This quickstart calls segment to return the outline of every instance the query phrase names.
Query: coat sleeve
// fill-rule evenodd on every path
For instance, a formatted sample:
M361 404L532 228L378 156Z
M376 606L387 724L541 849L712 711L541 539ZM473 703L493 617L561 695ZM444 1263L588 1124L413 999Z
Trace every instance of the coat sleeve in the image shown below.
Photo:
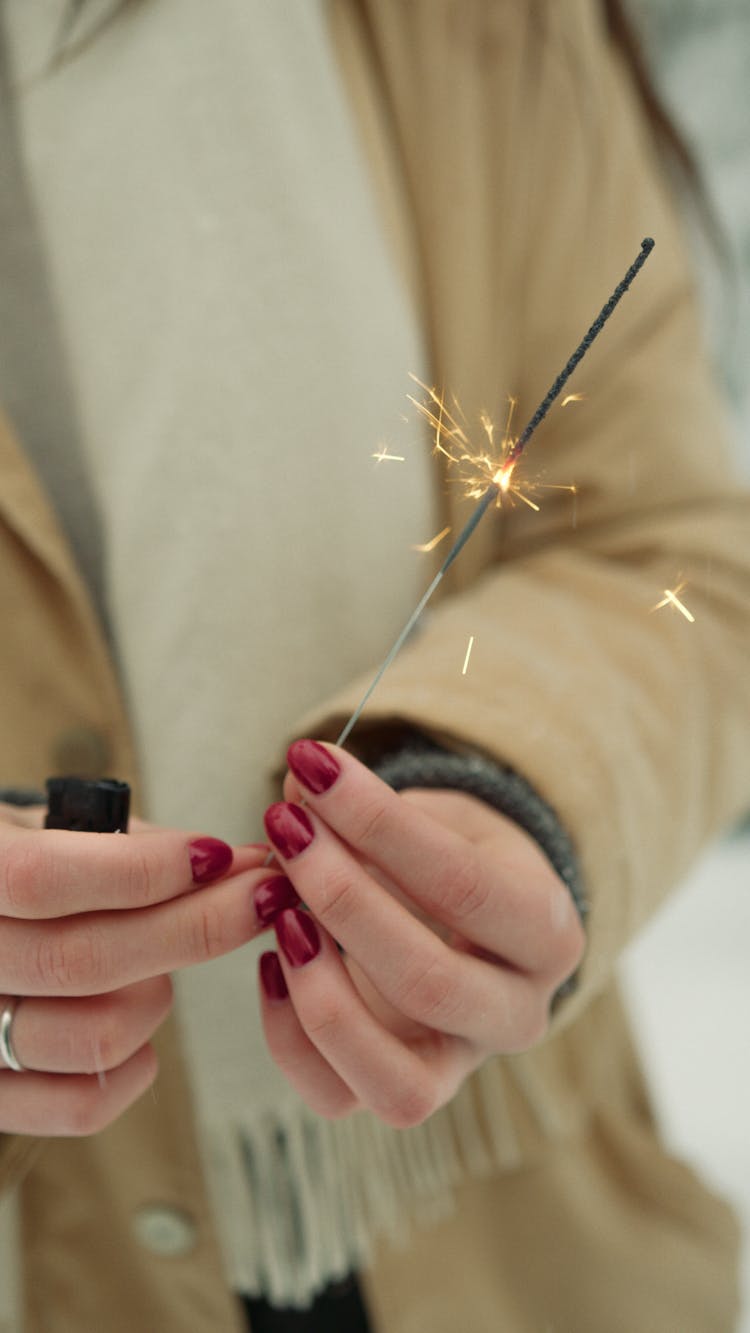
M453 585L382 680L361 724L360 735L397 724L417 728L446 746L476 750L523 774L556 812L580 856L589 908L587 951L576 992L558 1010L550 1031L568 1022L607 982L618 954L686 871L704 843L750 806L750 499L733 475L724 412L706 355L678 216L630 80L609 42L596 4L578 0L564 6L484 0L378 0L377 5L347 6L352 48L359 43L360 77L375 86L387 113L391 142L410 207L436 382L460 397L467 419L514 393L518 425L525 422L648 234L656 238L655 252L570 385L585 400L555 409L526 451L522 477L551 486L576 485L577 521L568 491L540 490L538 515L524 506L488 517L456 564ZM365 677L302 721L298 733L334 737L368 683ZM673 607L651 608L682 581L692 624ZM476 638L468 675L460 673L465 646L471 634ZM456 522L468 516L468 507L454 501Z

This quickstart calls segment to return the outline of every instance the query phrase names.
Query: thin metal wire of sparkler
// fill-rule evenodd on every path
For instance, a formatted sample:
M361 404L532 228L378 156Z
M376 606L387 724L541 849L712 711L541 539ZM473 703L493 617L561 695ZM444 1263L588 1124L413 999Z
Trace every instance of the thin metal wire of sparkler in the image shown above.
M646 237L642 242L640 252L597 316L511 448L503 465L504 472L514 465L574 371L600 332L647 259L655 244L654 239ZM492 482L480 498L476 507L445 558L440 568L402 629L360 701L337 738L336 743L339 747L345 743L377 686L399 652L444 576L470 538L500 490L499 483Z

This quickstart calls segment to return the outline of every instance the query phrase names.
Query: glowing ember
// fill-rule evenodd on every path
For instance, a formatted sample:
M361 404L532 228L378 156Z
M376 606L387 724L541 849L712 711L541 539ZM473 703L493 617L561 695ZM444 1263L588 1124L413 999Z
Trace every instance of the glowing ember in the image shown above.
M493 480L499 486L502 491L507 493L510 487L512 474L514 469L514 464L504 465L496 474Z
M451 527L447 526L427 543L412 546L413 550L423 553L428 553L435 549L440 542L451 532Z
M471 438L470 427L455 395L451 397L451 408L435 388L424 383L411 373L410 378L428 395L425 401L406 395L433 431L434 451L444 456L455 470L456 479L463 487L466 498L477 499L485 495L489 486L496 487L495 505L500 508L505 498L510 505L519 500L537 513L541 506L530 496L542 489L566 490L575 496L575 486L547 486L529 481L519 482L516 475L518 460L514 453L518 440L509 433L517 400L509 398L509 407L502 439L496 440L496 427L491 417L484 411L479 418L482 435L477 448Z
M695 623L695 617L678 597L678 594L683 591L686 585L686 581L682 580L674 590L665 589L663 599L656 604L650 610L655 611L669 605L673 606L677 610L691 623Z
M405 462L405 457L401 456L393 455L388 452L388 448L384 445L379 451L372 454L371 456L379 462L386 461L392 461Z

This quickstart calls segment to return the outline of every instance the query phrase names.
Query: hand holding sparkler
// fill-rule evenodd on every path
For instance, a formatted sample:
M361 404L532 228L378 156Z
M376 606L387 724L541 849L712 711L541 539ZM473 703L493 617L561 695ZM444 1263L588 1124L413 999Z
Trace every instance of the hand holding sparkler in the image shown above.
M533 839L510 820L471 795L450 791L414 791L398 794L345 751L304 739L291 746L285 798L266 813L266 830L284 870L311 911L287 909L274 918L280 954L264 953L261 962L262 1014L267 1041L274 1059L307 1103L321 1115L335 1117L366 1107L397 1128L417 1124L452 1097L466 1077L492 1053L520 1051L538 1042L547 1027L551 996L581 961L585 935L570 893Z
M491 1054L526 1050L544 1035L554 993L578 966L585 946L584 929L570 893L537 844L518 825L473 796L448 790L396 793L345 751L301 740L289 749L285 799L265 812L266 831L286 875L310 911L286 908L273 916L280 954L266 952L259 961L264 1029L272 1056L302 1096L319 1114L336 1117L365 1106L396 1127L418 1124L452 1097L465 1078ZM438 585L492 503L516 486L511 477L526 445L644 263L654 244L649 238L516 440L505 440L501 460L480 459L476 507L337 740L341 746ZM439 449L444 431L442 398L428 389L435 413L428 407ZM448 434L461 440L453 418Z

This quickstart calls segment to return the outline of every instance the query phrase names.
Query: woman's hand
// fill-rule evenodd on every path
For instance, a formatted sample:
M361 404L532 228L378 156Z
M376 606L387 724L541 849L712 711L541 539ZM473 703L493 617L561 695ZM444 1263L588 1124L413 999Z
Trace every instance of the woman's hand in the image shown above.
M334 1118L366 1106L391 1126L417 1125L451 1098L468 1074L493 1053L519 1052L533 1046L546 1032L551 996L581 961L586 939L569 891L530 836L475 797L452 791L411 790L398 795L355 759L336 747L301 740L290 748L285 802L268 808L265 828L281 865L310 911L284 910L274 919L280 955L264 954L260 967L263 1022L273 1059L308 1104L321 1115ZM303 795L307 809L294 803Z
M260 932L271 909L296 900L289 883L262 866L268 849L261 845L235 849L220 841L135 823L129 836L43 830L44 808L19 810L0 803L0 1012L11 997L18 999L11 1026L12 1050L24 1071L17 1073L0 1065L0 1131L48 1135L81 1135L98 1131L119 1116L152 1083L157 1071L157 1058L148 1041L169 1011L172 995L169 972L234 950Z

